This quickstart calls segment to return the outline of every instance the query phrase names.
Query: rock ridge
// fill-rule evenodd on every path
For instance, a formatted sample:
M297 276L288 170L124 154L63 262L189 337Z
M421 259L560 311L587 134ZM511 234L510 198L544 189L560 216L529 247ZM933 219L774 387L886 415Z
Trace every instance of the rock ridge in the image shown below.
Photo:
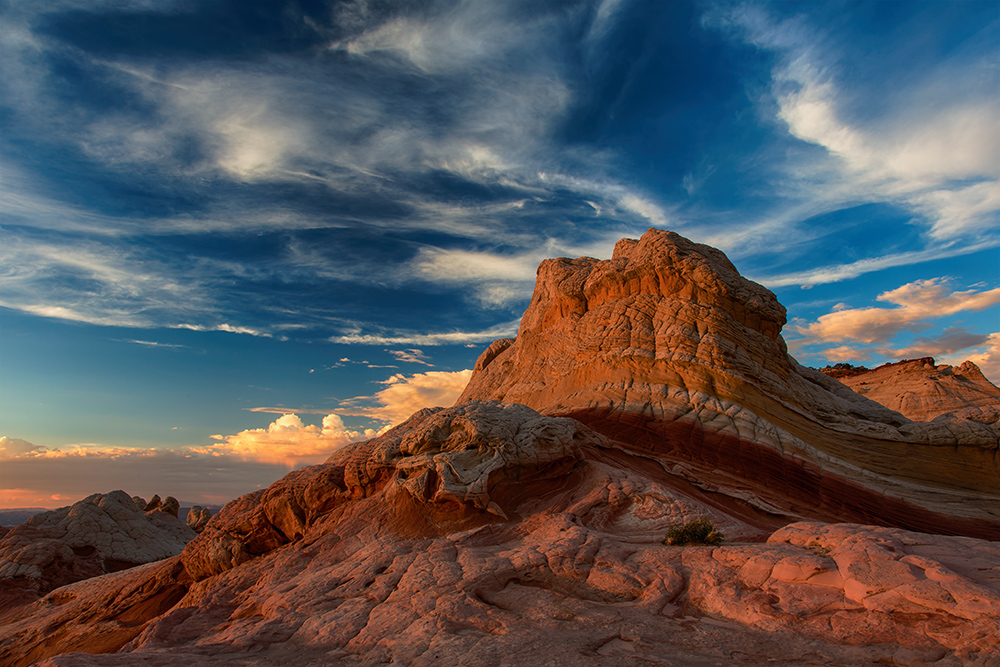
M798 505L805 517L892 525L931 532L952 532L1000 540L1000 428L995 421L956 412L922 424L860 395L819 372L801 366L789 356L781 332L786 312L769 290L741 276L721 251L690 241L674 233L651 229L638 240L621 240L610 260L588 258L547 260L540 265L534 293L514 341L494 344L478 359L471 381L457 402L491 399L525 404L545 414L573 417L631 450L667 460L707 466L759 481L756 491L778 505Z
M873 369L854 367L848 369L833 367L824 368L820 371L837 379L857 393L900 413L913 421L927 422L960 410L959 417L988 424L996 423L1000 418L1000 389L986 378L975 363L967 360L958 366L936 365L932 356L886 364Z
M1000 630L1000 554L997 543L861 525L783 522L747 504L677 482L677 476L650 459L630 454L573 419L546 417L522 405L480 402L450 408L424 409L389 433L335 452L328 462L294 471L268 488L228 504L180 556L64 586L0 619L0 661L13 667L80 667L184 664L198 667L286 665L290 667L467 664L485 667L524 664L622 667L670 655L669 664L801 664L802 656L819 656L829 665L990 666L1000 658L994 639ZM666 527L697 517L709 517L730 539L720 547L670 547L660 543Z

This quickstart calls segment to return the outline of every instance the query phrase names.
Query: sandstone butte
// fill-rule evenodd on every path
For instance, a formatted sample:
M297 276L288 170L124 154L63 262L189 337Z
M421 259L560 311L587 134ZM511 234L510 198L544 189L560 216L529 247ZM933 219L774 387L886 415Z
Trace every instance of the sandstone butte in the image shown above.
M914 422L789 359L780 335L785 312L768 291L741 277L720 252L653 229L640 240L619 242L613 258L545 261L517 340L496 342L481 356L465 396L452 408L425 409L376 439L339 449L324 464L293 471L270 487L229 502L177 556L61 586L0 615L0 664L53 666L396 665L698 666L751 665L1000 665L1000 544L997 540L997 425L981 413L952 412L928 422ZM667 546L660 543L667 528L697 517L708 517L727 537L722 546Z
M913 421L930 421L942 415L959 411L967 418L976 418L981 421L996 421L1000 403L1000 389L991 383L974 363L967 361L957 367L950 365L935 365L933 357L927 357L887 364L874 369L851 367L844 369L829 367L820 371L837 379L857 393L899 412Z

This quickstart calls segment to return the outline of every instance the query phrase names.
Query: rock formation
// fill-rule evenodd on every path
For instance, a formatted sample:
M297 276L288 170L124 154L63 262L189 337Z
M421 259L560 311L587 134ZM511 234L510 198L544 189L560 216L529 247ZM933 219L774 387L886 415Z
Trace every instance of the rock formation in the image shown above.
M1000 389L988 380L974 363L967 361L957 367L949 365L935 365L933 358L928 357L882 365L875 369L853 367L849 368L827 367L820 371L837 379L857 393L877 402L917 422L929 421L946 414L961 411L961 417L988 423L1000 422Z
M1000 425L953 414L920 424L851 391L826 375L803 367L789 357L781 334L786 312L770 291L742 277L721 251L664 231L649 230L640 240L619 240L611 260L586 258L545 260L540 266L533 296L515 340L497 341L484 352L460 401L491 399L527 404L545 414L575 417L634 453L690 468L699 479L726 487L738 479L739 492L783 508L792 516L893 525L912 529L1000 539L1000 470L998 464Z
M68 507L35 515L26 522L14 528L0 539L0 609L34 599L60 586L83 579L128 568L177 555L196 534L167 512L155 511L144 513L124 491L114 491L107 494L94 494Z
M0 663L14 667L234 666L523 665L575 666L801 664L990 667L1000 664L1000 543L970 537L913 532L899 526L982 535L997 535L997 426L954 413L918 424L789 359L780 335L785 312L769 291L740 277L721 252L654 230L640 240L619 242L613 260L554 260L541 264L535 294L516 339L497 340L481 355L463 400L455 407L426 409L373 440L346 445L322 464L295 470L271 486L228 503L179 554L164 560L62 586L34 602L0 613ZM721 546L665 546L666 530L705 517L727 537ZM839 520L868 517L897 527L800 520L804 518Z
M424 411L377 439L345 447L324 464L296 470L270 487L230 503L178 557L62 587L0 622L0 663L18 666L235 665L526 665L801 665L805 660L830 665L993 665L1000 658L995 639L1000 630L1000 545L986 541L848 524L795 523L776 529L782 521L751 505L685 483L646 457L630 454L575 420L545 417L523 406L488 402ZM668 525L707 515L731 538L719 547L670 547L660 542Z
M194 505L189 510L185 518L186 525L194 531L198 533L202 532L207 524L211 517L211 513L209 509L198 505Z

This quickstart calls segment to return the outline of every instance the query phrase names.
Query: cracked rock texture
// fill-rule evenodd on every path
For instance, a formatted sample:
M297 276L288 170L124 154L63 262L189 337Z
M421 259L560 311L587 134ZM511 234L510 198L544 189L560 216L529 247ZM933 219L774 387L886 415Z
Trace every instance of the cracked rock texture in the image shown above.
M1000 389L989 381L972 361L967 361L958 366L946 365L935 365L933 358L928 357L884 365L874 369L831 375L856 392L902 414L913 421L929 421L957 411L960 417L990 424L1000 421ZM828 373L837 369L823 369Z
M68 583L178 555L195 534L169 512L159 511L144 512L123 490L105 494L94 494L68 507L38 514L13 529L0 540L0 607L6 607L35 598Z
M425 409L378 438L338 449L326 463L293 471L273 485L228 503L177 556L55 588L38 600L0 611L0 665L237 667L516 666L578 667L772 665L994 667L1000 664L1000 550L998 527L997 424L956 411L919 424L790 359L780 335L785 311L769 291L741 277L721 252L654 229L640 240L620 241L612 261L555 259L542 264L533 299L516 339L497 340L481 355L463 400L453 408ZM666 528L706 516L727 538L721 546L664 546ZM116 501L141 514L136 501L123 495Z
M496 341L481 355L469 384L457 403L488 398L525 404L545 414L576 418L632 451L689 467L709 484L719 474L740 480L744 493L803 518L880 524L1000 540L1000 425L976 407L950 412L930 422L917 422L860 395L818 371L802 367L789 356L781 334L786 312L769 290L742 277L720 250L692 242L672 232L651 229L638 240L619 240L611 259L548 259L539 266L534 294L515 338Z
M624 450L572 419L544 417L524 406L488 402L424 411L375 440L346 447L324 464L296 470L266 489L230 503L179 556L62 587L0 619L0 663L57 666L375 665L724 666L740 664L803 665L997 665L1000 627L1000 544L862 525L784 522L749 503L699 488L652 459ZM710 518L730 539L720 547L669 547L660 542L667 527L702 515Z

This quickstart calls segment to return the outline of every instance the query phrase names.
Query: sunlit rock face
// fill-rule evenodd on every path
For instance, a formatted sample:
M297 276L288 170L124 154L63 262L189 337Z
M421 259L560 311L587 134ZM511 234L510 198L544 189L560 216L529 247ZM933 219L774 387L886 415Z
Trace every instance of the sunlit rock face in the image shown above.
M742 278L720 252L655 229L638 241L619 242L613 260L552 260L541 265L535 295L517 338L497 341L482 354L464 399L455 407L424 409L386 434L336 451L326 463L293 471L271 486L228 503L176 557L56 588L40 600L0 613L0 664L58 666L269 666L586 666L770 664L993 666L1000 662L1000 542L902 529L996 535L997 425L952 414L919 424L788 358L780 333L785 313L769 291ZM665 546L666 529L705 517L727 538L721 546ZM897 527L819 521L862 517Z
M769 290L742 277L722 252L667 231L649 230L640 240L620 240L610 261L589 258L545 260L540 266L534 293L515 340L497 341L479 358L474 375L459 401L494 399L526 404L543 413L577 418L629 450L669 462L682 461L706 481L720 472L735 477L754 496L803 517L885 524L915 529L1000 539L1000 478L997 422L958 412L938 421L919 423L859 395L826 375L800 366L787 353L781 334L786 312Z
M989 541L859 525L791 524L749 503L702 489L646 457L627 452L573 419L544 417L521 405L485 402L425 411L375 440L348 446L323 464L295 471L268 488L228 504L178 557L64 586L0 619L0 663L7 665L87 666L350 665L544 665L567 666L799 664L810 655L830 665L989 665L999 658L995 638L1000 629L1000 547ZM728 536L723 546L666 547L661 540L667 526L706 516Z
M930 421L946 415L991 424L1000 421L1000 389L986 378L975 363L967 361L958 366L935 364L933 358L928 357L879 366L874 369L829 367L821 370L858 393L904 415L914 421Z
M144 511L122 490L105 494L94 494L68 507L35 515L23 524L14 528L0 540L0 602L5 606L34 599L60 586L83 579L167 558L178 554L196 534L168 511Z

